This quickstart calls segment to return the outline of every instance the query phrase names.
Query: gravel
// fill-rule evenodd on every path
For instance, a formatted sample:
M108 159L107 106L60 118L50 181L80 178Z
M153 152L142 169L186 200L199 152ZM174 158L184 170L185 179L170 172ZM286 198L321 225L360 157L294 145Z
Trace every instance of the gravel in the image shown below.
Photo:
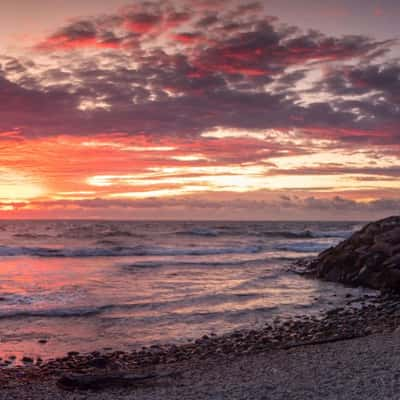
M398 399L400 387L400 332L396 331L389 334L378 334L356 339L332 343L299 347L288 350L274 350L256 354L231 357L227 356L155 366L153 371L165 374L172 371L179 372L180 376L172 379L168 378L149 385L125 388L111 389L99 392L67 392L57 388L55 379L48 378L44 381L15 382L16 387L1 389L0 399L16 399L20 400L35 399L70 400L75 399L100 400L104 399L121 400L134 399L141 400L170 399L189 400L211 399L216 400L257 399L347 399Z

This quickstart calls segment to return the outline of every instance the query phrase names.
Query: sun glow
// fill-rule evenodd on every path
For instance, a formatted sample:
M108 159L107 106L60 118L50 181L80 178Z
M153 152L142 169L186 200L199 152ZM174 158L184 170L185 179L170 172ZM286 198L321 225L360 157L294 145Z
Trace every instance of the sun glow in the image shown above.
M122 151L143 152L167 152L175 150L175 147L169 146L149 146L129 145L120 143L103 141L86 141L82 142L82 146L94 148L111 148Z
M0 201L19 201L32 199L37 198L45 194L45 190L39 182L36 182L34 178L17 172L11 169L6 169L2 168L0 171Z
M351 150L331 149L332 141L323 139L313 141L310 152L310 139L305 139L291 131L280 137L278 131L271 130L249 134L243 131L221 131L213 137L204 137L198 142L192 140L151 140L143 136L128 136L120 133L107 137L101 134L90 137L59 136L51 139L20 139L8 134L3 138L2 159L3 165L0 169L0 211L12 217L23 210L45 214L52 206L82 212L104 206L106 210L112 210L112 204L133 204L141 200L156 199L169 201L178 198L234 199L248 194L248 198L259 198L294 192L304 195L315 192L319 196L334 196L343 193L355 199L371 201L379 197L379 188L392 197L400 190L396 177L398 158L391 152L381 155L380 149L371 148ZM284 142L285 149L280 149Z

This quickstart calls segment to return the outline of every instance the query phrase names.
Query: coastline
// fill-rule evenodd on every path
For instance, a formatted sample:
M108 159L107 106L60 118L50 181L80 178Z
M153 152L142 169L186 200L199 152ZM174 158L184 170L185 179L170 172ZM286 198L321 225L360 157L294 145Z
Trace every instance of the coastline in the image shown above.
M324 367L325 352L334 347L339 361L342 356L340 349L366 340L370 337L378 338L371 342L377 351L381 345L379 337L391 337L394 341L398 338L394 333L400 325L400 296L392 293L384 293L375 297L366 295L361 298L349 298L346 306L328 311L322 318L301 316L285 320L276 319L273 324L268 324L261 330L237 331L221 336L203 336L191 344L155 346L132 352L93 352L89 354L70 353L64 357L43 363L39 360L27 360L27 365L20 367L4 367L0 369L1 399L24 398L37 399L102 398L123 399L130 394L139 399L145 398L148 391L172 392L162 398L191 398L178 395L180 388L187 391L187 385L196 384L196 373L208 375L212 364L221 386L226 381L226 390L236 365L267 362L270 358L297 357L296 354L311 353L315 351L321 353L321 366ZM210 396L192 398L224 398L226 397L212 397L211 393L217 394L217 387L210 389ZM89 377L93 378L89 386L85 380ZM372 366L367 363L362 367L367 370ZM114 379L118 375L127 379ZM209 381L205 378L204 385L208 385ZM76 389L80 394L76 397ZM174 391L176 397L171 396ZM400 374L398 380L400 386Z

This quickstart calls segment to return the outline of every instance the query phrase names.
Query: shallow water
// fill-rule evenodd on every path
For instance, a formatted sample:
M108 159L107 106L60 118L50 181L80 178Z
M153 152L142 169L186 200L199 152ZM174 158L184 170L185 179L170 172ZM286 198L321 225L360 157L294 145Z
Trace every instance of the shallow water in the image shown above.
M317 314L327 309L344 303L344 293L360 294L367 292L360 289L349 289L335 284L306 279L287 271L287 264L293 259L314 255L323 249L336 244L361 226L357 223L273 222L154 222L2 221L0 227L0 356L6 357L12 354L19 356L24 354L45 359L61 355L70 350L85 352L109 347L126 350L150 344L166 342L180 342L206 334L215 333L220 334L237 329L259 327L277 316L286 317L301 314ZM37 343L41 339L47 339L47 344Z

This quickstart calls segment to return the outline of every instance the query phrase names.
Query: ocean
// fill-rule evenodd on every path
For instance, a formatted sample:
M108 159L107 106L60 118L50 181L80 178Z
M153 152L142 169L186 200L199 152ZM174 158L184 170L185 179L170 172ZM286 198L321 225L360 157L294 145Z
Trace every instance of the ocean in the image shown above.
M365 289L347 288L337 284L304 278L290 271L288 265L296 259L311 256L341 241L363 225L358 222L140 222L117 221L0 221L0 357L28 355L48 359L63 355L69 351L87 352L101 349L131 350L154 344L187 342L206 334L223 334L234 330L259 328L274 319L307 314L316 315L345 303L345 294L356 296L369 292Z

